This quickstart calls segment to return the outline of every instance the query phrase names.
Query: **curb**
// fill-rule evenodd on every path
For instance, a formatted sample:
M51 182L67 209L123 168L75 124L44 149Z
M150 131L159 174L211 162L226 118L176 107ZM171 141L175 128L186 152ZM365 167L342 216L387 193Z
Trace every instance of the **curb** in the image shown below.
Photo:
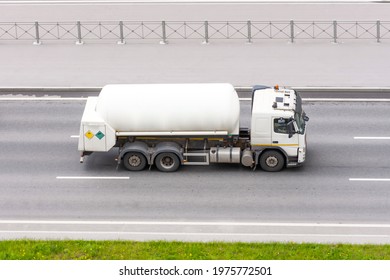
M294 89L298 91L304 91L308 92L309 91L330 92L375 92L390 93L390 87L291 87Z
M293 86L290 88L300 92L316 92L314 91L321 92L375 92L390 93L390 87L332 87L327 87L323 86L319 87L311 86L302 87L298 86L297 87ZM248 91L252 89L252 87L250 86L236 86L235 89L241 91Z
M18 92L80 92L99 92L103 87L0 87L0 93L9 92L9 93ZM315 91L322 92L373 92L390 93L390 87L302 87L296 86L298 87L290 87L293 89L298 91L307 92L311 92ZM250 86L235 86L235 89L239 91L249 91L253 88Z
M16 92L20 93L31 92L51 92L49 93L56 92L98 92L103 88L101 87L0 87L0 93L9 92L7 93L12 93Z

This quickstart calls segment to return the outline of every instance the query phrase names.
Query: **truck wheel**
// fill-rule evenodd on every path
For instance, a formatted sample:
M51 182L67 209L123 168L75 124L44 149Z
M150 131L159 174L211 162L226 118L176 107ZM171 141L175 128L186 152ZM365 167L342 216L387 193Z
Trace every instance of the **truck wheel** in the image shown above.
M276 151L266 151L260 155L260 165L263 170L270 172L274 172L279 171L283 168L285 164L285 160L283 156L280 152Z
M172 153L160 153L156 158L155 162L156 166L160 171L167 172L173 172L177 170L179 168L180 164L179 158L174 154Z
M139 171L144 169L147 163L147 161L145 157L142 153L136 152L129 152L124 155L123 160L125 168L131 171Z

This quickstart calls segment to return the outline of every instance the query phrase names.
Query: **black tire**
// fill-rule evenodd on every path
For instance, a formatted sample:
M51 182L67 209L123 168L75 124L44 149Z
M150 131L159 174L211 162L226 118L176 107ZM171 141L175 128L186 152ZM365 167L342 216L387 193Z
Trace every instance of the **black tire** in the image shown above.
M173 153L162 153L158 155L157 156L155 160L155 164L158 170L162 171L163 172L172 172L176 171L179 167L180 165L180 161L178 157L178 156Z
M142 153L136 152L127 152L123 158L123 162L126 169L130 171L140 171L144 169L147 164L147 162L146 158Z
M261 154L260 159L260 165L263 170L270 172L275 172L279 171L283 169L285 165L285 161L284 157L280 152L276 151L266 151Z

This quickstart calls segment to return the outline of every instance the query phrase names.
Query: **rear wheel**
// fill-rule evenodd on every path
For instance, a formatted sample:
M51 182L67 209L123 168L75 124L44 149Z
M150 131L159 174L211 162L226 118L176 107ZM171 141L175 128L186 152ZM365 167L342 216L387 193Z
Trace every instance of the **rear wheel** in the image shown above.
M260 155L260 165L263 170L270 172L274 172L282 170L285 164L285 161L284 157L280 152L276 151L266 151Z
M170 153L160 153L156 158L155 162L156 166L160 171L167 172L172 172L176 171L179 167L180 165L180 161L176 154Z
M124 164L125 168L131 171L139 171L144 169L147 163L147 161L145 157L142 153L136 152L129 152L127 153L126 153L123 159Z

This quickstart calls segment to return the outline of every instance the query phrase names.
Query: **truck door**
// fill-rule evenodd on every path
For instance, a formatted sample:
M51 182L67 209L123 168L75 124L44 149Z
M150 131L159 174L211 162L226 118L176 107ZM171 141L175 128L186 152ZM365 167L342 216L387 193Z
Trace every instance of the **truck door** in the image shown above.
M289 138L289 134L288 132L287 125L290 120L288 118L278 117L273 117L272 119L271 117L272 137L272 146L276 146L281 148L286 151L286 153L290 156L297 156L297 150L299 146L299 139L298 134L293 134L291 138Z

